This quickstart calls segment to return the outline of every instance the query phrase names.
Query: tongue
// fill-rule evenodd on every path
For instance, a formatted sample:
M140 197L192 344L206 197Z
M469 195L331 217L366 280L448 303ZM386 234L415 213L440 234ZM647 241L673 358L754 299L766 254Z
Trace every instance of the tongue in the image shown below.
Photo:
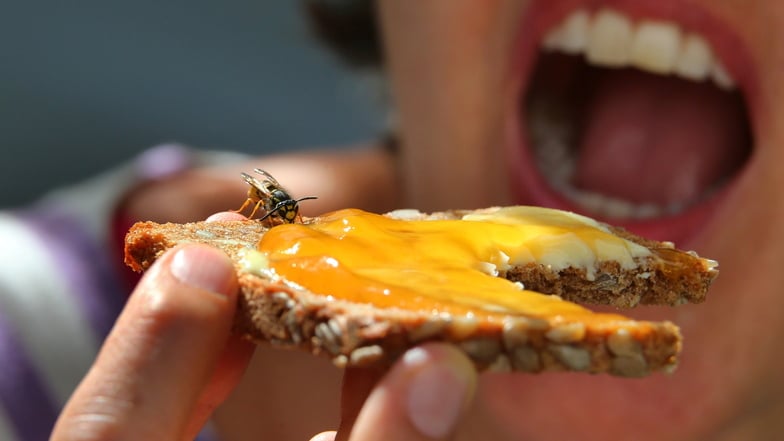
M582 133L573 184L581 188L639 203L653 203L658 205L687 204L702 196L711 186L732 173L745 157L749 143L743 108L737 95L721 91L715 86L705 83L698 84L670 77L661 77L630 70L602 72L591 96L587 102L582 122Z

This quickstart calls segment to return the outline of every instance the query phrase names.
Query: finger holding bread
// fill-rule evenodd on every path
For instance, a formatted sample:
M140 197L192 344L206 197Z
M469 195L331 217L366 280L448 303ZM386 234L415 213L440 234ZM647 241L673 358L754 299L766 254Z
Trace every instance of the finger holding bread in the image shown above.
M387 371L376 369L348 368L345 373L342 394L341 424L338 430L319 433L309 441L332 441L439 440L449 439L459 426L459 421L473 400L477 385L477 373L472 363L461 351L450 345L431 343L409 350Z
M448 344L427 344L407 351L383 377L370 393L351 427L345 427L342 423L336 439L352 441L376 440L380 441L405 439L426 441L449 439L457 427L461 416L465 413L474 397L477 381L477 372L472 362L459 350Z
M215 248L202 245L183 245L166 252L143 277L103 346L93 366L67 404L57 423L51 439L57 441L84 439L98 440L149 439L192 439L202 427L212 410L234 386L250 357L253 348L245 342L231 338L230 332L237 301L238 284L233 266L225 254Z

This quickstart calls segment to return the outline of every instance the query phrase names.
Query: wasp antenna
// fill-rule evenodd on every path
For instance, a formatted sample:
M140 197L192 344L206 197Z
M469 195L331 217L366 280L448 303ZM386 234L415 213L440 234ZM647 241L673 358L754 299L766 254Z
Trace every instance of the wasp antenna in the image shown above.
M319 199L315 196L306 196L308 197L303 197L296 200L297 203L306 200L308 200Z
M261 222L265 220L280 209L280 207L278 206L264 214L260 219L259 217L259 222Z
M263 216L259 219L259 221L263 221L264 220L273 214L279 211L286 206L289 201L280 201L270 210Z

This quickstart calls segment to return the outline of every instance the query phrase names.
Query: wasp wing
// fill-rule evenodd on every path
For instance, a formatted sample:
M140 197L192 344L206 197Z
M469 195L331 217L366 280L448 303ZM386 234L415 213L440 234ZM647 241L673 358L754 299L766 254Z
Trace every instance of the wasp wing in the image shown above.
M269 196L270 192L267 187L263 182L256 178L246 173L242 172L241 175L244 181L258 190L264 195Z
M282 187L278 181L270 174L264 170L259 168L255 168L254 171L255 172L263 176L266 180L270 181L275 187L282 188Z

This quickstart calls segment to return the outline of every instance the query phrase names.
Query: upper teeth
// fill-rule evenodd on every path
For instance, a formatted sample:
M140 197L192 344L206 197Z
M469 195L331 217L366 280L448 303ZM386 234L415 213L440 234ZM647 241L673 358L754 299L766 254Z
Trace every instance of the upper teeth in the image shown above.
M588 62L594 65L617 68L631 66L650 72L660 74L674 74L691 80L700 81L710 77L719 87L729 90L734 87L735 82L721 63L714 55L711 47L703 37L697 34L682 31L679 25L673 22L646 20L635 23L618 11L607 9L597 11L592 18L586 10L575 10L557 26L546 34L542 44L545 49L574 54L584 53Z

